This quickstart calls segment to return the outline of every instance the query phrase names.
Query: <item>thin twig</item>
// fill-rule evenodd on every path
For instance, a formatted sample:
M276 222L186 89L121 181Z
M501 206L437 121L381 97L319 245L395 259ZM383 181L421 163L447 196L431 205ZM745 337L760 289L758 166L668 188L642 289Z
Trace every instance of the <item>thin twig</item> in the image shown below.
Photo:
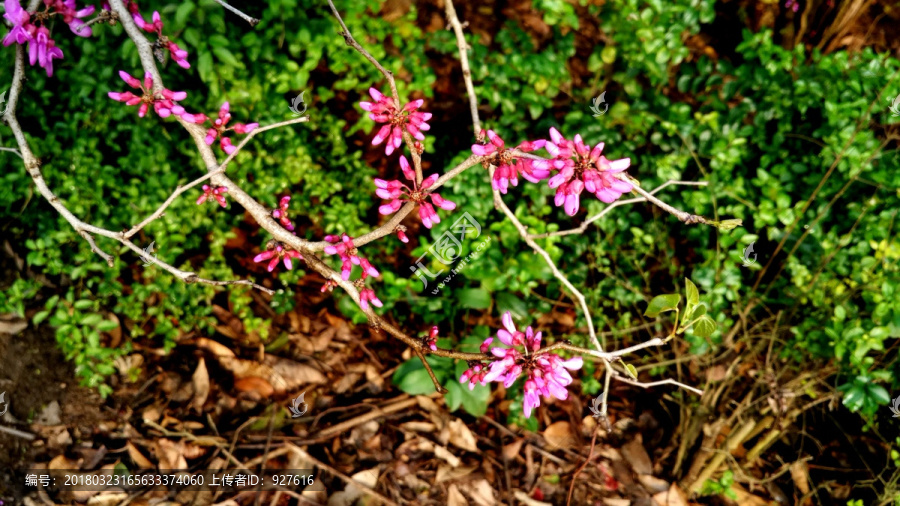
M380 494L366 484L357 481L325 463L319 460L300 448L290 443L286 443L288 447L302 458L310 462L320 468L339 478L346 483L357 487L363 492L381 501L385 504L392 506L398 506L396 503Z
M258 19L250 16L235 8L222 0L214 0L226 9L234 13L246 21L252 26L254 27L261 21Z
M624 200L620 199L605 207L602 211L586 220L578 227L571 229L564 230L540 234L529 236L535 239L583 233L590 224L600 219L615 208L624 205L648 201L645 197L636 197ZM670 180L655 188L648 195L654 195L663 189L671 185L700 186L704 186L709 185L707 181L694 182L688 181Z
M463 32L463 27L458 18L452 0L445 0L445 11L449 22L455 34L460 57L460 61L463 77L467 92L475 135L480 136L481 126L478 110L477 99L475 93L467 54L468 48Z

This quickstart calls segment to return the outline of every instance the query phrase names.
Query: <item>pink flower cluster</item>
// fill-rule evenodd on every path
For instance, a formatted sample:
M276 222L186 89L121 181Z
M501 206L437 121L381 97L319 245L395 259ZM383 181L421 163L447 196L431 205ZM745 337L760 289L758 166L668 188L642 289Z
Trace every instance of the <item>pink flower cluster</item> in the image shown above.
M131 1L129 8L136 25L147 32L156 33L158 40L158 44L166 48L169 52L176 64L185 69L191 68L187 60L188 52L182 49L175 43L168 39L162 32L163 24L160 15L158 11L154 11L152 15L152 23L146 22L138 11L135 3Z
M92 29L86 26L81 19L95 12L95 7L90 6L80 10L76 8L74 0L43 0L46 10L39 13L31 14L23 8L18 0L4 0L5 12L3 17L12 24L11 31L1 40L4 47L16 43L22 45L28 44L29 62L32 66L37 64L46 70L48 77L53 74L53 60L63 58L64 54L56 45L54 40L50 36L50 30L44 25L46 20L55 15L59 15L75 35L89 38L92 34Z
M230 138L225 137L225 133L231 130L239 134L246 134L251 132L259 126L257 122L247 124L239 123L235 123L233 127L226 127L231 118L229 110L230 106L228 102L224 102L219 111L218 118L213 121L213 126L208 129L205 141L207 145L212 145L218 137L220 140L220 147L229 155L233 153L237 148L232 145ZM189 122L197 123L201 123L205 122L207 118L203 115L198 115ZM196 121L202 117L202 121Z
M416 184L416 174L411 168L405 156L401 155L400 164L404 177L413 184L411 188L399 180L392 180L388 181L376 178L374 182L377 189L376 194L389 202L379 207L379 213L383 215L393 214L402 207L403 200L419 203L418 213L425 227L430 229L434 224L439 223L440 219L432 205L451 212L456 207L455 203L443 198L437 193L426 191L438 180L438 174L433 174L423 180L420 186ZM398 236L402 241L405 237L404 233L401 237L400 232ZM426 198L430 198L433 203L427 203Z
M385 123L379 130L373 140L371 145L378 145L386 141L385 148L385 155L391 155L395 149L400 148L404 129L412 135L415 139L424 140L424 135L421 131L428 131L430 127L427 122L432 117L431 113L416 111L425 102L420 99L408 103L401 109L394 99L386 96L374 88L370 88L369 93L374 102L360 101L360 107L369 112L369 118L379 123Z
M228 191L227 187L221 186L213 188L208 185L203 185L202 188L204 193L197 199L196 204L201 205L209 199L214 199L221 207L226 208L227 204L224 194Z
M362 287L365 279L370 276L375 277L381 276L379 272L366 258L359 255L358 251L353 242L353 238L343 233L340 237L335 235L327 235L324 239L331 244L324 248L324 252L329 255L339 255L342 262L341 272L343 280L348 281L354 264L361 267L362 271L361 278L356 282ZM370 303L377 307L382 307L383 303L378 299L373 289L369 288L362 288L360 291L360 305L363 310L368 309Z
M174 92L165 88L157 95L153 90L153 76L148 72L144 74L143 82L124 71L119 71L119 76L132 88L141 90L141 95L136 95L131 92L108 92L108 96L112 99L132 106L140 104L138 111L138 117L144 117L151 104L159 117L166 118L173 114L180 116L186 114L183 107L175 103L186 98L186 92Z
M487 137L490 143L482 144L476 144L472 146L472 151L475 155L492 157L490 161L497 167L492 178L492 188L497 190L506 195L510 183L514 186L518 186L518 176L521 172L522 177L531 182L536 183L550 176L549 163L545 161L526 158L518 158L504 148L505 142L492 130L482 130L483 135ZM545 147L546 140L523 141L515 149L525 152L529 152Z
M285 196L280 199L279 208L273 210L272 215L274 218L278 219L281 224L285 228L289 231L294 231L294 227L287 215L288 208L291 197L289 196Z
M630 166L630 158L610 161L601 155L605 143L598 143L592 150L589 145L584 144L580 135L576 134L573 142L566 139L554 128L550 128L551 141L546 143L545 148L554 158L551 163L553 168L560 171L548 181L549 186L556 189L555 206L564 206L566 214L571 216L577 213L580 203L580 194L584 189L596 195L598 199L606 203L611 203L633 189L633 184L618 178L614 175L624 171Z
M297 250L288 249L283 245L276 241L270 241L267 250L255 256L253 261L258 263L269 260L267 271L272 272L281 260L287 270L292 270L292 258L303 259L302 255Z
M516 329L509 311L502 316L503 329L498 330L497 339L508 348L497 346L491 347L493 337L486 338L481 348L483 353L490 351L496 358L486 370L482 364L476 364L465 372L460 379L460 383L469 383L469 388L473 389L476 382L482 385L495 381L502 382L508 389L521 375L525 375L523 410L526 417L530 417L532 410L540 405L540 396L557 398L561 400L567 399L568 393L566 387L574 381L568 371L581 369L584 360L580 357L565 360L553 353L534 354L541 346L541 332L534 333L530 325L524 333Z
M605 203L611 203L633 189L633 184L616 176L630 167L630 158L609 160L601 154L605 144L599 143L592 149L584 143L580 135L576 135L573 141L565 139L556 128L550 128L550 141L540 140L522 143L516 149L527 152L544 147L553 158L549 160L535 160L515 157L505 149L503 140L491 130L483 131L491 143L472 145L472 154L488 157L484 162L494 164L497 168L494 173L491 187L505 194L510 183L517 187L519 173L532 183L548 178L553 170L558 172L548 180L549 187L557 189L554 202L557 207L562 207L569 216L575 215L580 207L580 195L585 189Z
M141 90L141 94L137 95L131 92L108 92L108 96L112 99L131 106L140 104L138 112L139 117L144 117L151 104L156 112L162 119L174 114L189 123L204 124L209 118L203 113L196 114L188 113L181 105L174 103L183 100L187 97L186 92L174 92L164 88L157 94L153 88L153 77L149 72L144 75L143 82L124 71L120 71L119 76L132 88ZM231 119L229 102L224 102L219 111L218 117L207 131L205 139L206 145L212 145L218 138L220 147L230 156L237 149L232 143L230 138L225 136L229 130L239 134L247 134L259 127L258 123L236 123L229 128L228 123Z

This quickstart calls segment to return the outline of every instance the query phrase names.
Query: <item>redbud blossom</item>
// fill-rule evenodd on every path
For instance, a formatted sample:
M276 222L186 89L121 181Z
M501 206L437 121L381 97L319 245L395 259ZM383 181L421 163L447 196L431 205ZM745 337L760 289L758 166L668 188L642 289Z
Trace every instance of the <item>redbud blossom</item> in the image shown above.
M591 150L589 145L584 144L580 135L575 135L574 142L566 139L554 128L550 128L551 139L544 147L555 158L549 162L559 172L548 181L550 187L556 189L555 206L564 206L566 213L571 216L577 213L580 205L580 193L585 189L605 203L611 203L633 189L633 185L629 182L620 179L614 175L624 171L630 166L630 158L610 161L601 155L605 143L599 143Z
M227 204L224 194L228 191L228 187L222 186L212 188L208 185L203 185L202 188L204 192L197 200L195 204L200 205L209 199L213 199L218 202L221 207L226 208Z
M52 76L53 68L53 59L60 59L64 56L62 51L55 46L55 42L51 39L49 30L45 27L41 25L36 31L33 39L29 41L29 62L32 66L36 63L45 69L48 76Z
M30 14L20 5L19 0L4 0L5 12L3 17L13 25L10 31L3 39L2 42L3 46L9 46L14 42L18 44L24 44L33 39L32 33L36 28L30 22Z
M323 293L328 292L332 292L334 288L338 286L337 282L329 279L324 283L320 290Z
M237 123L232 127L228 128L227 125L231 118L229 111L230 106L228 102L224 102L220 109L217 119L213 121L213 127L208 129L205 141L207 145L212 145L217 138L220 138L220 147L229 155L233 153L236 149L232 144L230 139L224 136L226 132L232 130L239 134L244 134L249 133L258 127L258 123L251 123L247 124Z
M44 25L52 16L60 16L63 22L67 24L72 32L79 36L88 37L92 36L92 30L80 19L93 13L96 9L92 6L79 10L75 7L75 0L43 0L47 10L34 15L34 24L30 13L21 6L19 0L4 0L5 13L2 17L12 24L10 31L2 40L3 46L9 46L14 42L21 45L28 44L29 63L33 65L38 64L45 69L48 77L53 75L53 60L63 58L64 54L56 45L54 40L50 36L50 30Z
M409 239L405 233L406 227L405 227L401 225L397 227L395 231L397 236L399 240L404 243L408 243Z
M324 239L332 244L324 248L324 252L329 255L339 255L342 261L342 280L349 280L353 265L359 265L362 269L362 280L369 276L377 277L381 275L367 259L359 255L351 237L344 233L340 237L333 235L327 235Z
M431 203L426 202L426 198L430 198L434 206L449 211L454 210L457 204L443 198L437 193L430 193L425 191L437 181L439 175L433 174L423 180L421 185L416 184L416 176L405 156L401 155L400 164L404 177L412 183L412 189L399 180L388 181L376 178L374 182L377 196L390 201L379 207L380 214L385 215L391 214L399 210L404 200L419 203L419 216L425 226L430 229L434 224L439 223L440 219Z
M428 131L430 127L427 122L432 117L431 113L420 112L416 111L425 102L420 99L408 103L401 109L395 100L384 95L374 88L370 88L369 93L375 102L360 101L360 107L369 112L369 118L379 123L386 123L379 130L373 140L371 145L378 145L386 141L384 154L389 155L402 144L402 137L404 127L416 140L425 140L422 131Z
M550 163L543 160L535 160L517 157L504 148L505 143L493 130L482 130L482 137L487 137L489 144L473 144L472 149L473 154L488 157L482 164L486 167L488 163L496 166L492 180L492 188L506 194L510 183L514 186L518 186L518 176L520 172L526 180L536 183L550 176ZM514 149L526 152L530 152L544 147L546 140L524 141Z
M426 345L433 351L437 351L437 339L439 332L439 328L436 326L432 326L429 332L428 336L425 340Z
M119 76L131 87L142 91L142 95L136 95L130 92L108 92L108 96L114 100L123 102L130 106L141 104L138 111L139 118L144 116L152 103L154 110L160 117L165 118L173 114L180 116L185 113L184 108L175 103L186 98L186 91L174 92L165 88L157 95L153 90L153 78L149 72L145 73L143 82L123 71L119 71Z
M541 332L535 333L531 327L527 327L524 333L516 329L510 312L506 312L502 318L503 328L497 332L497 339L509 348L491 347L494 338L487 338L481 346L482 354L488 351L496 358L485 373L480 364L466 371L461 379L461 383L469 383L470 389L474 387L476 379L483 385L493 381L502 382L508 388L524 373L525 377L523 410L525 417L530 417L532 410L540 405L540 396L548 397L552 396L564 401L569 396L566 387L574 381L568 371L582 368L583 362L581 356L566 360L553 353L532 354L541 348Z
M296 250L287 249L279 243L272 242L267 250L255 256L253 261L258 263L263 261L270 260L267 267L268 272L272 272L280 261L283 261L285 268L292 271L292 258L296 258L303 259L302 255Z
M163 25L160 15L158 11L153 12L151 23L146 22L137 10L135 4L135 8L132 14L135 24L147 32L156 33L158 38L158 45L165 47L170 53L176 64L186 69L191 67L187 60L188 53L167 37L162 33Z
M382 307L383 303L378 299L373 289L368 288L360 290L360 306L363 310L367 310L370 303L377 307Z
M291 198L290 196L284 196L280 201L279 208L272 211L272 216L280 221L280 222L287 230L292 231L294 230L294 226L287 216L288 205Z

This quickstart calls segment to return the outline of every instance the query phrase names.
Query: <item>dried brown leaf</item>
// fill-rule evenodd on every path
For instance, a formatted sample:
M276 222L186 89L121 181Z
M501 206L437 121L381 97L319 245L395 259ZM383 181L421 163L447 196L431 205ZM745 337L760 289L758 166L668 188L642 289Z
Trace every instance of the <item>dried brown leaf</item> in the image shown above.
M559 421L550 425L544 430L543 435L551 449L570 449L577 446L577 440L570 423L566 421Z
M449 428L449 442L454 445L465 450L474 452L478 451L476 438L463 421L457 418L450 421L448 428Z
M197 367L192 377L193 393L192 406L196 412L201 412L209 393L210 387L209 376L205 362L205 358L200 357Z

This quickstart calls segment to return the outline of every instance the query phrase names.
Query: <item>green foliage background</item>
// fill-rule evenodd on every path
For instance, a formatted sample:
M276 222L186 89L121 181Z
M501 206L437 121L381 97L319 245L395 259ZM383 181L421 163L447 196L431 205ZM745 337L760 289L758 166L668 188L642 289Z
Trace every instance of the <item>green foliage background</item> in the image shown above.
M899 60L872 52L823 54L775 45L772 32L744 32L734 54L715 59L691 54L683 41L716 18L714 1L610 0L601 7L554 0L533 2L553 34L540 42L515 21L499 22L489 44L469 33L473 73L484 122L511 143L545 137L553 125L569 136L580 133L588 143L606 142L606 156L632 158L632 173L648 190L670 179L709 181L708 188L670 188L659 194L670 204L702 215L743 218L745 227L729 232L685 226L643 204L622 207L596 222L585 234L541 241L587 297L601 331L635 326L652 295L678 291L685 276L695 282L719 328L708 340L687 335L693 354L714 353L750 298L761 298L769 311L785 310L792 334L775 351L801 368L812 358L837 363L846 407L869 414L889 401L889 389L900 386L898 363L883 352L900 336L900 249L894 223L900 203L900 160L885 127L898 121L887 108L900 89ZM267 206L289 192L304 236L317 239L328 233L360 234L380 222L371 177L398 174L395 159L368 145L373 125L356 107L369 85L387 90L377 71L346 46L323 3L279 0L243 7L263 21L254 30L209 0L140 3L145 16L157 8L165 21L165 32L189 51L190 71L168 64L163 70L168 88L187 91L186 109L211 114L227 99L235 121L273 122L290 118L289 100L304 91L312 120L308 124L267 132L254 139L229 169L231 176ZM184 330L212 331L211 305L225 300L248 328L267 340L279 337L264 313L253 313L247 290L184 284L107 240L99 243L118 254L115 267L108 268L38 194L17 157L0 151L0 232L29 265L0 292L0 314L41 308L32 321L52 326L83 382L103 388L114 357L128 351L131 340L146 339L169 347ZM117 70L140 74L137 53L118 27L97 26L94 38L73 40L63 25L53 31L66 56L51 79L31 67L18 114L50 186L76 215L113 230L129 227L154 210L178 184L197 177L203 168L187 136L174 121L137 117L135 109L108 100L106 91L126 89ZM363 248L385 276L375 287L388 312L416 329L436 323L459 339L488 332L461 325L463 315L511 310L526 320L552 309L561 289L544 263L490 205L487 174L475 167L441 192L482 223L493 243L437 297L426 295L408 268L446 228L418 229L419 246L409 252L394 238ZM388 21L379 15L380 1L337 2L351 31L397 78L402 98L423 98L436 116L424 157L439 172L466 158L472 139L458 72L450 74L460 95L435 97L447 65L458 65L452 32L422 30L417 7ZM195 193L183 196L138 239L156 243L160 258L208 278L270 277L249 261L269 238L248 223L240 209L194 205ZM552 205L551 189L523 181L505 199L534 234L572 227L604 206L586 198L586 209L573 220ZM786 244L755 293L752 289L760 266L741 267L741 250L753 241L763 266L787 233ZM275 280L286 289L271 304L280 313L295 307L294 288L304 272L296 270ZM106 349L100 334L114 328L110 313L124 323L125 344ZM601 29L610 42L584 48L577 31L589 25ZM605 90L611 107L603 117L592 117L589 100ZM1 49L3 76L12 75L12 48ZM575 62L593 75L591 81L575 87ZM344 297L338 305L358 322L363 318ZM0 125L0 145L14 145L9 128ZM444 363L448 383L459 372ZM804 211L806 201L818 187L818 195Z

